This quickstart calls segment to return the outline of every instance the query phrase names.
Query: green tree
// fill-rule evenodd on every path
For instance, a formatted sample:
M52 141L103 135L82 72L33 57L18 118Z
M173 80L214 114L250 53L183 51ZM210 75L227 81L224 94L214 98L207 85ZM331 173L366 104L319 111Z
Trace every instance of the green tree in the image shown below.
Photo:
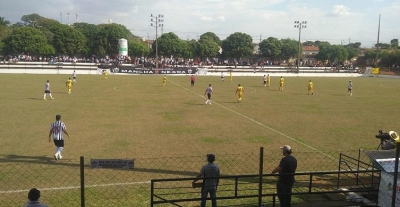
M391 47L394 49L398 49L399 47L399 40L397 39L392 39L390 42Z
M71 26L65 25L61 25L61 24L52 29L53 35L54 33L53 45L56 50L57 53L70 55L70 56L78 54L85 50L86 44L86 39L84 35L79 31Z
M317 46L316 42L311 41L307 41L301 44L304 46Z
M4 19L4 17L0 17L0 54L4 53L3 52L4 44L2 41L5 37L9 35L11 31L11 28L9 27L10 23L9 21Z
M43 55L47 55L54 54L54 48L48 44L45 36L39 29L31 27L23 27L21 28L17 28L12 31L10 35L3 40L4 44L4 52L7 54L20 54Z
M293 58L298 56L298 41L292 39L286 38L288 39L283 39L281 40L282 44L281 56L285 58Z
M252 37L249 35L244 33L236 32L227 37L224 41L222 41L223 56L233 58L237 58L239 59L245 57L251 56L254 50L254 47L252 41Z
M74 22L73 27L82 33L86 38L86 47L83 52L83 54L90 55L95 54L96 48L97 48L96 41L97 36L99 31L99 29L97 25L80 22L81 23L75 23Z
M282 49L283 45L281 41L278 39L274 37L269 37L269 38L262 40L260 44L259 43L259 48L262 55L268 57L277 57L281 55L282 53Z
M169 33L165 33L160 37L158 39L158 55L166 56L170 56L171 55L175 57L185 57L189 52L189 47L186 41L181 40L177 35L171 32ZM154 42L152 46L152 50L155 54L156 48L156 42Z
M97 35L96 34L94 45L95 43L94 53L101 55L114 55L118 54L118 40L122 38L127 39L134 35L124 26L119 24L113 23L111 24L104 24L98 25L99 29Z
M142 41L134 41L130 40L129 42L128 40L128 55L130 56L139 57L143 56L147 56L150 54L150 50L146 43Z
M215 33L211 32L207 32L203 34L200 37L199 41L202 40L209 39L214 42L219 46L221 45L221 41L220 39Z
M201 58L202 59L206 57L216 57L218 54L219 46L212 38L208 37L203 37L198 41L197 50L197 56L198 54Z
M188 49L188 53L186 57L191 58L196 57L194 56L199 56L198 52L197 54L198 42L196 40L192 39L192 40L187 41Z

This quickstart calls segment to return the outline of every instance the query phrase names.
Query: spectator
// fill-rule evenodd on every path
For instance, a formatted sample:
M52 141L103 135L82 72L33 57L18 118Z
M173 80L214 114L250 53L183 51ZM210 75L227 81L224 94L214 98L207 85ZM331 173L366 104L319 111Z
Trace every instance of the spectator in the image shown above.
M216 196L217 187L219 183L219 179L217 178L220 174L220 170L218 166L214 164L215 159L215 155L213 154L207 154L207 158L208 164L204 165L201 170L200 173L196 176L199 178L203 177L203 183L201 191L201 207L205 207L206 203L207 195L210 194L210 196L212 203L212 207L217 207ZM199 179L194 179L193 184L198 180Z
M280 203L280 207L291 207L291 201L292 187L295 181L294 174L296 170L297 166L297 159L291 155L292 151L291 152L291 147L288 145L284 145L286 146L281 147L284 156L281 160L278 166L273 170L272 169L272 174L279 173L279 178L277 184L276 183L278 198Z
M23 207L48 207L47 205L43 204L39 201L40 195L40 191L38 189L34 188L33 188L29 191L28 196L28 201L26 205Z

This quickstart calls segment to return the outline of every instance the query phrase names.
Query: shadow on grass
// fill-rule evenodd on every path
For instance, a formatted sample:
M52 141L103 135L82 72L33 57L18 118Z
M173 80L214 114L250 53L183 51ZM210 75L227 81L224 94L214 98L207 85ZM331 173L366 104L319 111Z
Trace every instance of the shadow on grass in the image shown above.
M26 99L35 100L43 100L43 98L28 98Z
M0 155L0 164L10 163L10 165L15 164L19 165L23 163L33 164L50 165L57 165L62 166L79 168L80 166L79 159L68 159L56 160L52 157L42 156L25 156L11 154L9 155ZM116 171L114 170L123 171L127 171L147 173L165 174L170 175L176 175L191 176L195 177L198 173L197 171L183 171L164 169L140 168L129 169L129 170L125 169L105 168L101 168L104 170ZM91 168L90 165L90 160L85 160L84 168L87 169Z

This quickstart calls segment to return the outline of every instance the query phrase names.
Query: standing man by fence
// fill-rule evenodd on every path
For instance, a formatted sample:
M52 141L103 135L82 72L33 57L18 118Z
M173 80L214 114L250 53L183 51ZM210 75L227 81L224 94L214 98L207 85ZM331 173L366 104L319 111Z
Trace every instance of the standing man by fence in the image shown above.
M291 152L291 147L288 145L286 145L280 148L283 150L283 156L284 156L281 160L278 166L273 170L272 169L272 174L279 173L279 176L277 184L276 183L278 198L280 203L280 207L291 207L291 199L292 187L295 181L294 174L296 170L297 166L297 159L291 155L292 151Z
M212 203L212 207L217 207L216 196L217 187L219 183L219 179L217 177L221 176L220 175L220 170L218 166L214 164L215 159L215 155L213 154L207 154L207 158L208 164L207 164L203 166L200 172L197 176L199 178L203 177L203 180L201 192L201 207L205 207L206 203L207 195L210 194L210 196ZM200 179L195 179L192 183L193 187L195 187L195 182Z

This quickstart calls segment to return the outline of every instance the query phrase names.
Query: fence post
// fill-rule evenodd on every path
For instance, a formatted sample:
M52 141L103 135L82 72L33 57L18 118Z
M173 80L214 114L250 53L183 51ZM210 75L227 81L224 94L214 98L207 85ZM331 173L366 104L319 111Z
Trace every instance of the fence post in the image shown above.
M396 151L395 164L395 168L393 184L392 199L392 201L391 206L394 207L396 206L397 190L397 185L398 173L398 169L399 163L398 165L399 160L400 148L400 143L398 142L396 142Z
M339 160L338 169L339 167L338 171L337 180L337 185L336 189L339 189L340 176L341 168L342 157L342 153L340 153Z
M85 190L84 173L84 156L81 156L80 159L80 172L81 188L81 207L85 207Z
M154 198L154 182L155 181L151 180L151 199L150 203L151 201L150 206L153 207L153 203L154 199L153 196Z
M264 155L263 154L264 148L262 147L260 147L260 152L259 169L259 184L258 201L258 206L261 207L262 205L262 190L263 190L262 188L263 184L262 186L263 180L263 159Z

